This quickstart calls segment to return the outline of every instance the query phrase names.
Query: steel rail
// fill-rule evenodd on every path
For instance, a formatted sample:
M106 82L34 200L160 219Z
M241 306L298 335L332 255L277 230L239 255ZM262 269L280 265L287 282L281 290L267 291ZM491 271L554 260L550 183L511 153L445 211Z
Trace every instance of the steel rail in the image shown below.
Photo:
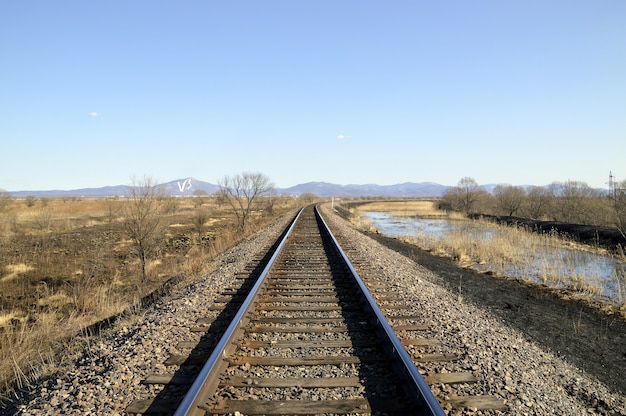
M234 340L238 331L244 324L244 318L257 297L275 261L293 230L298 220L304 209L303 207L298 213L288 230L245 300L207 361L194 381L191 387L174 414L174 416L183 416L199 414L203 414L206 412L200 409L199 410L197 401L200 399L206 383L219 362L223 360L227 346Z
M409 388L416 392L423 405L425 405L432 415L437 416L446 416L443 410L427 384L417 369L410 356L387 321L384 315L358 273L339 244L335 237L319 212L316 205L315 211L323 224L326 231L343 259L350 270L362 292L369 306L375 314L377 323L393 347L392 353L403 362L403 369L407 377L413 384Z
M303 207L298 213L275 251L229 326L193 383L190 389L175 412L174 416L181 416L205 414L204 410L200 409L198 401L205 399L204 395L210 389L206 386L211 384L211 378L216 377L214 372L228 355L227 349L233 342L249 320L249 313L257 299L260 291L265 283L276 260L291 234L304 209ZM390 353L397 357L402 364L402 368L409 383L407 391L416 397L421 406L431 415L438 416L446 416L427 384L418 371L408 353L397 337L363 281L350 261L316 207L314 212L323 226L322 232L327 233L335 247L353 276L365 299L374 314L379 328L392 346Z

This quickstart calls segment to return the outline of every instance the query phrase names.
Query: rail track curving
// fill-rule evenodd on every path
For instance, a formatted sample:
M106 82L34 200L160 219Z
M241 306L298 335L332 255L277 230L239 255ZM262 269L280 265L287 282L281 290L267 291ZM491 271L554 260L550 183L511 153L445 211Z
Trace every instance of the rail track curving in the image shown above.
M189 348L189 354L172 357L169 364L179 367L174 375L151 377L144 382L168 384L158 397L134 402L127 409L128 414L164 414L187 415L220 414L366 414L443 415L444 411L413 363L417 360L446 360L454 358L443 354L426 354L416 358L408 355L405 345L428 345L433 341L403 336L402 342L393 330L414 332L425 328L413 316L402 316L403 306L395 303L393 294L377 296L378 301L385 299L385 308L394 310L392 326L315 207L307 206L301 210L283 235L257 264L241 274L240 287L225 292L209 307L215 314L197 322L191 330L205 333L200 342L186 345L184 341L178 346ZM462 376L449 382L472 382L472 377ZM442 379L429 382L447 382Z

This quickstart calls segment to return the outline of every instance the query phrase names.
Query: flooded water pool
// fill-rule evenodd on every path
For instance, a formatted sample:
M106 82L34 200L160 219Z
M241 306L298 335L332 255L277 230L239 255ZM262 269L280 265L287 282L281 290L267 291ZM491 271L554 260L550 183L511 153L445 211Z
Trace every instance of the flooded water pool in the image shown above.
M626 266L615 257L567 247L561 247L554 244L545 244L540 247L535 243L527 243L525 237L513 241L513 247L508 251L516 253L510 258L504 254L486 261L477 262L471 266L480 271L488 271L547 285L560 289L568 289L588 294L600 300L616 305L622 305L626 300ZM464 244L471 247L481 244L502 245L501 233L510 232L509 228L478 221L438 219L425 219L410 217L397 217L385 212L367 212L363 214L380 233L390 236L408 238L423 248L431 250L443 247L450 247L460 239L466 240ZM537 241L538 236L527 233L530 241L534 236Z

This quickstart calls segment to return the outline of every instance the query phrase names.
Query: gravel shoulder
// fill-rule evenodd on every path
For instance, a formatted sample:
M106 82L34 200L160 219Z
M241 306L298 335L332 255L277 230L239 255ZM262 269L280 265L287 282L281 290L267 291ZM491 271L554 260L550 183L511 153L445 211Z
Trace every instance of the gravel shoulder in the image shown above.
M337 215L328 215L329 221L354 244L371 265L366 267L387 274L398 290L405 291L416 304L425 321L438 328L440 340L453 352L462 355L460 371L471 371L479 380L479 385L472 394L488 394L504 398L508 407L506 414L525 415L580 415L593 414L626 415L626 379L623 374L626 367L626 324L619 314L599 310L594 306L549 289L525 284L513 279L500 278L457 267L449 260L434 256L397 239L374 234L366 235L355 229ZM448 414L463 414L472 412L455 410ZM484 414L502 414L488 411ZM462 393L450 391L450 395Z
M322 211L333 231L350 241L350 255L357 257L368 273L376 273L388 282L390 290L403 294L419 316L432 327L430 335L441 340L444 351L458 354L461 360L453 365L423 366L421 372L471 371L479 380L477 384L453 386L438 385L433 388L439 395L489 394L501 398L507 405L507 411L448 410L448 414L575 415L599 414L626 415L625 383L620 373L624 369L626 348L624 321L619 317L594 315L575 301L561 303L557 295L547 291L537 291L513 281L473 273L455 267L450 263L380 236L366 236L336 214L325 204ZM94 341L77 340L86 346L56 374L38 383L28 396L4 410L4 414L33 415L121 415L132 400L156 396L161 387L141 385L141 380L151 374L165 374L174 371L162 364L172 354L178 354L176 343L181 340L193 340L187 326L204 315L213 298L234 281L236 275L280 234L291 218L284 217L207 265L201 279L190 284L178 286L142 314L126 321Z

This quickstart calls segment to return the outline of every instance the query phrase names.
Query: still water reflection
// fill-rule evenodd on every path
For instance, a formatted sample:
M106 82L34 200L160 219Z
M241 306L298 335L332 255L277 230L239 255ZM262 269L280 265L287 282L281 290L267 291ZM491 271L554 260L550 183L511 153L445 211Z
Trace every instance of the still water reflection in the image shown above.
M565 288L591 295L596 298L619 306L626 301L626 293L625 265L620 263L615 257L596 254L576 249L547 246L538 251L536 246L528 250L521 244L514 248L518 251L522 250L523 262L492 261L472 266L481 271L491 271L512 277L525 279L538 283L543 283L560 289ZM408 217L397 217L385 212L367 212L363 214L380 233L395 237L406 237L414 239L427 249L433 249L444 240L460 233L470 240L488 241L503 229L497 226L475 221L436 219L424 219Z

